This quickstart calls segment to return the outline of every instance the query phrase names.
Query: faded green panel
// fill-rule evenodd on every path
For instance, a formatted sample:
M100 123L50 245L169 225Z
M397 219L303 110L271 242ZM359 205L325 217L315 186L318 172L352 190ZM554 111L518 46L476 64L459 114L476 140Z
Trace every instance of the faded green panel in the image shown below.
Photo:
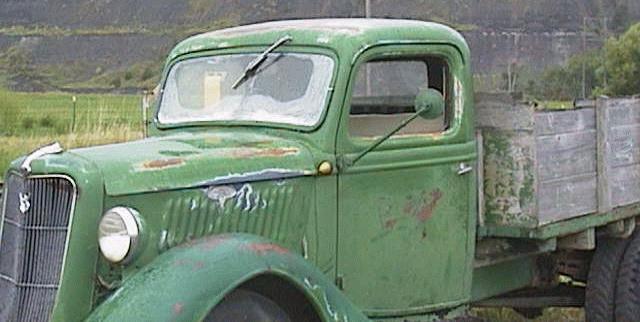
M343 280L344 289L348 297L372 316L381 316L433 310L459 304L468 298L470 290L467 280L473 251L469 246L470 204L473 192L473 174L458 175L457 170L460 162L472 162L475 158L475 146L471 144L377 152L373 152L339 178L340 203L339 214L338 274ZM411 166L397 167L398 162L410 160L422 161Z
M201 239L172 249L160 256L133 275L117 292L94 310L87 321L201 321L212 308L229 292L242 283L259 275L278 276L285 282L299 289L311 303L323 320L340 322L368 320L324 275L302 258L268 239L246 234L225 234Z
M535 227L537 225L536 182L535 151L535 137L529 132L506 131L493 129L491 130L483 131L484 165L484 192L486 224L506 225Z
M310 150L304 142L248 131L226 131L186 133L120 144L73 150L73 153L96 163L101 169L105 178L105 189L108 194L116 195L221 184L232 181L263 180L284 177L291 177L314 174L314 166Z
M200 238L223 233L246 233L265 237L297 253L302 253L302 243L305 232L310 220L314 220L315 189L314 178L306 177L257 182L231 184L223 186L215 186L179 191L169 191L150 194L127 196L112 198L107 202L107 208L122 205L135 208L139 211L143 226L144 239L138 254L132 263L134 267L144 266L160 253L177 246ZM226 198L216 195L216 188L235 191L233 195ZM106 274L102 277L107 280L113 278ZM102 259L103 265L109 265ZM131 274L128 269L124 274Z
M315 206L316 210L313 213L313 218L309 218L308 231L306 240L309 251L309 259L313 261L320 270L333 280L335 278L336 270L337 217L338 204L337 191L337 175L316 177L316 193Z
M532 284L534 276L535 262L535 257L525 257L518 259L499 263L491 266L487 266L475 269L473 273L472 302L485 299L511 291L523 288Z

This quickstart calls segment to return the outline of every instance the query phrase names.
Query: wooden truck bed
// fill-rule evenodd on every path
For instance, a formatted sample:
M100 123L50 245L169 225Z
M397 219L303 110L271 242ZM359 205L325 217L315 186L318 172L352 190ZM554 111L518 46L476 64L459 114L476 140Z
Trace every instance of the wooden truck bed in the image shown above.
M480 236L523 237L543 239L570 234L632 216L640 212L640 99L599 99L593 103L576 109L559 111L537 109L533 104L519 103L506 94L478 94L476 98L476 112L477 124L482 142L481 179Z

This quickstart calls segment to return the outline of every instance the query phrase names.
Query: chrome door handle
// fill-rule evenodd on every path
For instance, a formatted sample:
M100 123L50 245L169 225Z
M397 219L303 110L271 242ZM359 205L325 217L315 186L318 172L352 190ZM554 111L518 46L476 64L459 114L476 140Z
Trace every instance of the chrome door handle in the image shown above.
M459 175L463 175L468 173L472 171L473 169L473 167L463 162L461 163L460 163L457 169L457 174Z

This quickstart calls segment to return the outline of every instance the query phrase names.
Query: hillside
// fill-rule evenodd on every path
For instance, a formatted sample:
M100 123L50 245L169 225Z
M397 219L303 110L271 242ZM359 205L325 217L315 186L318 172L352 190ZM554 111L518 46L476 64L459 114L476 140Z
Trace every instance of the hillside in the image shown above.
M294 0L268 0L259 2L246 0L191 0L187 1L155 0L103 0L81 1L55 0L42 1L26 0L0 1L0 63L12 65L15 60L24 61L28 76L10 80L8 85L22 89L32 89L93 87L120 88L132 86L148 86L153 83L153 75L157 75L163 57L174 43L191 34L214 28L268 20L309 17L349 17L364 16L365 0L328 0L321 2ZM607 18L607 28L611 33L622 30L632 21L640 20L640 0L414 0L396 1L370 0L371 16L431 20L449 24L462 31L467 38L473 51L474 72L487 75L504 73L509 63L525 66L533 72L539 72L549 65L562 64L570 55L582 51L583 17L589 17L588 47L599 46L603 35L603 17Z

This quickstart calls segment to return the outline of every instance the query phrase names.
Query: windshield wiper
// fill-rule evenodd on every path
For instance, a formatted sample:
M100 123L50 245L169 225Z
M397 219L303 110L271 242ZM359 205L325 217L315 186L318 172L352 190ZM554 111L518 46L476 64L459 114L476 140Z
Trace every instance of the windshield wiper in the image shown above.
M232 89L235 89L245 82L247 80L255 75L258 69L266 60L268 55L276 49L287 42L292 40L292 37L288 36L284 36L278 40L269 47L263 51L260 55L251 61L246 67L241 77L236 80L232 86Z

